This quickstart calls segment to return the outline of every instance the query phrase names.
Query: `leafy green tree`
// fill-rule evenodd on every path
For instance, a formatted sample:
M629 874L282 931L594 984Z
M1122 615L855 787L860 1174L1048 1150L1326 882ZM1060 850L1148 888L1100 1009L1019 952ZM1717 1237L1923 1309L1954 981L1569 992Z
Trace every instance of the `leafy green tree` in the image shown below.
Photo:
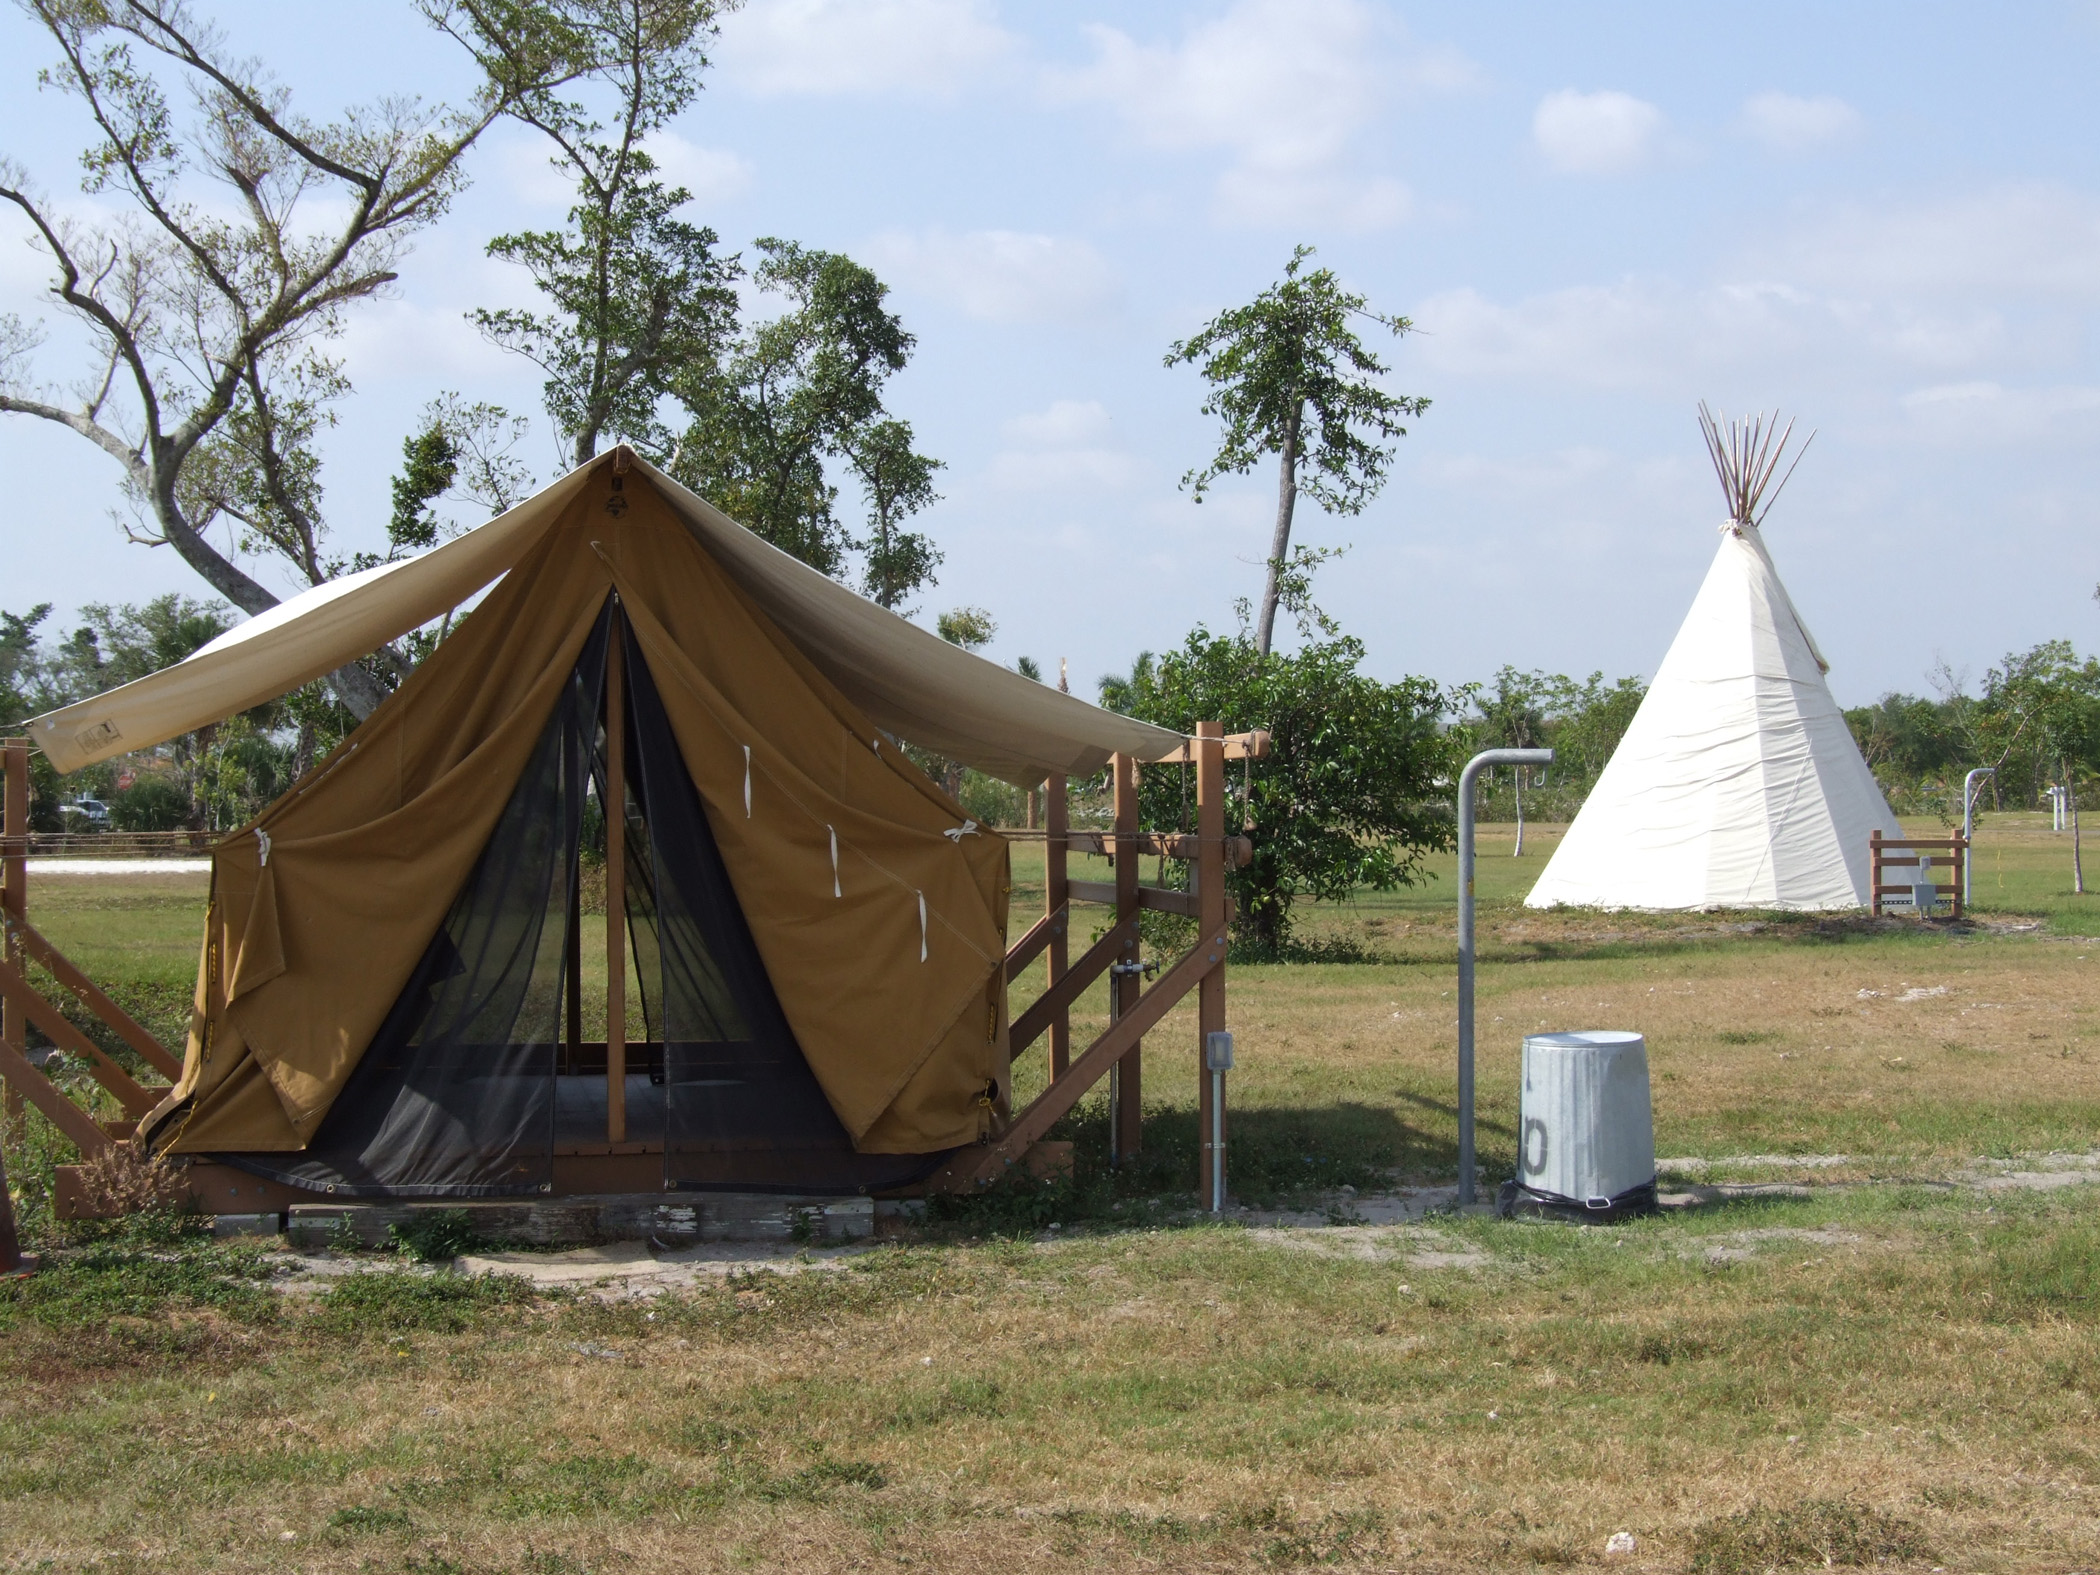
M936 631L941 639L974 652L989 644L996 635L997 625L991 614L984 608L965 606L940 614L936 623Z
M2026 777L2032 802L2040 801L2045 784L2059 785L2069 794L2074 892L2084 894L2078 792L2100 773L2100 660L2079 658L2070 640L2045 641L2024 653L2012 653L1986 674L1975 727L1978 736L1999 747L1996 763L2005 774Z
M1134 659L1128 675L1104 674L1098 681L1097 690L1100 704L1107 709L1131 714L1137 696L1155 683L1157 678L1157 658L1152 651L1141 651Z
M1954 698L1939 701L1891 691L1870 706L1852 708L1843 713L1857 746L1894 809L1900 813L1935 810L1951 824L1958 823L1960 782L1967 765L1964 731L1959 726L1960 701Z
M1520 671L1505 665L1488 685L1468 684L1455 691L1454 699L1473 710L1458 732L1457 746L1465 753L1492 747L1551 747L1557 756L1551 768L1521 768L1502 777L1491 771L1480 780L1479 813L1498 820L1514 813L1519 829L1519 852L1527 793L1538 814L1572 819L1616 750L1646 694L1645 684L1632 676L1607 684L1600 670L1581 680L1545 671Z
M529 358L543 370L546 407L576 465L590 460L605 436L624 438L661 457L672 445L657 412L679 372L689 375L715 361L735 320L737 260L718 256L716 232L678 217L692 193L662 180L645 143L697 99L718 17L728 7L713 0L553 0L544 8L570 39L569 50L583 67L576 79L521 92L507 105L508 114L546 135L554 149L552 165L577 188L564 229L506 234L489 242L488 254L526 268L546 303L544 310L479 309L470 316L493 343ZM430 10L492 73L501 69L519 33L518 7L509 0L456 0ZM612 104L608 122L576 94L592 90Z
M1365 647L1353 637L1324 633L1289 656L1263 652L1244 628L1233 638L1197 628L1179 649L1136 667L1125 685L1103 695L1125 713L1187 733L1198 720L1221 720L1229 733L1266 727L1274 740L1268 757L1249 766L1242 824L1252 822L1253 861L1227 876L1238 907L1236 930L1245 949L1258 956L1278 957L1291 947L1293 904L1302 897L1336 900L1363 886L1383 891L1418 882L1424 853L1453 845L1454 827L1441 784L1456 772L1453 750L1439 723L1450 702L1436 684L1420 678L1386 684L1361 672ZM1186 786L1173 768L1154 768L1140 778L1141 807L1147 825L1175 826L1187 807Z
M888 417L869 422L845 436L842 446L867 498L869 535L864 539L864 594L885 608L902 612L905 598L935 582L935 572L944 557L927 534L904 529L904 521L940 499L933 486L934 473L943 467L942 462L917 453L909 423Z
M746 326L719 373L706 368L681 382L680 395L692 416L681 450L680 472L760 535L828 573L837 573L853 540L835 514L837 490L828 479L825 460L842 452L852 433L881 414L881 385L904 364L913 341L881 303L887 292L873 274L848 258L769 238L756 243L764 259L752 276L762 291L786 299L788 310Z
M0 728L12 733L27 718L47 708L35 694L41 676L37 630L49 616L53 606L48 602L35 605L24 615L0 611Z
M1389 393L1376 382L1388 369L1360 340L1353 325L1358 319L1402 336L1413 326L1407 318L1371 312L1363 296L1344 290L1329 268L1299 274L1313 247L1297 246L1281 280L1248 304L1220 313L1195 334L1170 346L1165 365L1194 364L1211 389L1201 409L1223 420L1223 439L1215 456L1182 479L1199 503L1214 480L1228 474L1246 474L1267 454L1278 456L1278 503L1255 644L1262 655L1271 651L1277 608L1284 598L1283 578L1294 566L1289 543L1300 488L1331 513L1357 515L1382 489L1403 418L1419 417L1430 405L1427 398Z
M200 602L176 593L166 593L141 606L88 603L81 608L82 626L62 645L71 699L130 682L181 661L232 626L230 614L223 604Z
M496 405L466 402L449 392L427 405L417 428L403 442L403 467L391 482L392 505L386 557L361 557L357 566L366 567L428 548L459 533L460 528L437 514L435 504L447 499L468 503L492 516L509 509L530 492L531 475L513 453L529 424Z
M1549 741L1556 752L1555 773L1587 785L1594 783L1617 750L1646 695L1646 685L1637 677L1624 677L1606 685L1602 671L1594 671L1581 681L1555 674L1550 683L1547 705L1552 720Z
M719 365L701 365L676 380L676 392L691 418L671 469L678 478L770 542L827 574L839 574L855 540L836 515L837 488L828 479L826 460L846 457L856 439L883 417L882 394L888 379L905 365L916 342L884 304L888 290L871 271L845 256L766 237L754 243L762 260L751 276L760 291L785 299L786 309L773 318L747 324Z
M1482 716L1475 741L1483 747L1534 748L1545 744L1548 727L1544 707L1552 691L1552 681L1540 673L1522 673L1507 664L1496 672L1493 689L1476 691L1476 703ZM1512 856L1522 856L1525 841L1524 790L1532 768L1518 766L1512 772L1516 833Z
M22 0L59 52L43 82L83 103L97 130L83 158L85 190L111 213L105 220L66 215L15 162L0 159L0 198L23 214L52 268L56 301L85 333L91 360L72 400L39 389L31 365L44 336L40 325L0 318L0 409L75 430L116 461L138 518L134 539L168 545L222 597L252 616L278 600L234 560L241 550L281 553L312 581L327 577L314 440L346 385L320 346L340 333L350 308L385 291L412 236L440 219L464 181L463 159L485 130L516 103L574 75L577 35L538 0L507 0L511 39L466 105L448 109L393 95L325 122L307 118L261 63L237 54L181 0ZM353 664L331 680L352 707L366 712L385 693L373 675ZM224 550L206 535L221 513L237 522L235 551ZM222 200L200 201L200 181L218 184ZM187 96L198 113L185 125L174 104Z

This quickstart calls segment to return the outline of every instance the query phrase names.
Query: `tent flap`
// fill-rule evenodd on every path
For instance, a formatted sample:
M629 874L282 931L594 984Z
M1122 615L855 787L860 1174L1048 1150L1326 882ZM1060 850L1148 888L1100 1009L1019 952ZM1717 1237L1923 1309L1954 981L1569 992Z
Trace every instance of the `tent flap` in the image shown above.
M1180 735L1093 706L943 641L766 543L649 464L628 456L663 502L786 638L878 727L988 773L1027 786L1051 774L1088 775L1118 751L1155 759L1180 743ZM279 697L445 614L509 571L541 541L593 475L612 468L609 453L570 473L522 504L422 556L325 583L249 620L169 669L41 716L29 723L33 739L61 773L159 743Z

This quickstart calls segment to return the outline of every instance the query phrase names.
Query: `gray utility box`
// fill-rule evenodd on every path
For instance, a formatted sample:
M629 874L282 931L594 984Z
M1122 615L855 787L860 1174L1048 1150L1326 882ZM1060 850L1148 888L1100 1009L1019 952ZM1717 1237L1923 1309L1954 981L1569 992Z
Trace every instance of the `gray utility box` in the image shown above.
M1656 1174L1651 1093L1644 1037L1629 1031L1587 1030L1530 1035L1524 1040L1518 1176L1501 1190L1503 1211L1605 1222L1656 1209Z

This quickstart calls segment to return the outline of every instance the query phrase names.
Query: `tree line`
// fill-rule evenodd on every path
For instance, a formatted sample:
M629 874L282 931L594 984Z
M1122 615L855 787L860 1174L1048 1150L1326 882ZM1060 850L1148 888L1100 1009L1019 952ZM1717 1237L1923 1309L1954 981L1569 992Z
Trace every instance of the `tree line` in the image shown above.
M1963 778L1972 768L1991 767L1992 775L1979 785L1978 803L1987 810L2044 808L2050 788L2062 788L2073 806L2086 796L2100 770L2100 658L2080 657L2071 641L2058 638L2006 656L1987 670L1974 695L1958 676L1941 669L1934 698L1891 692L1870 706L1849 709L1845 716L1866 759L1899 814L1936 815L1950 825L1960 822Z

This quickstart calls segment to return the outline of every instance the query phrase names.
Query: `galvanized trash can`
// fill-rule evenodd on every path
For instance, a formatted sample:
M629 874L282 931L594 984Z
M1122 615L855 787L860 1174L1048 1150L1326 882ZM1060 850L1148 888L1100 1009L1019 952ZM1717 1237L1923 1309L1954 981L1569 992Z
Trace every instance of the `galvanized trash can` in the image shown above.
M1606 1223L1657 1210L1657 1197L1651 1092L1644 1037L1636 1032L1595 1030L1530 1035L1524 1040L1520 1113L1519 1174L1503 1186L1498 1200L1503 1216L1527 1215Z

